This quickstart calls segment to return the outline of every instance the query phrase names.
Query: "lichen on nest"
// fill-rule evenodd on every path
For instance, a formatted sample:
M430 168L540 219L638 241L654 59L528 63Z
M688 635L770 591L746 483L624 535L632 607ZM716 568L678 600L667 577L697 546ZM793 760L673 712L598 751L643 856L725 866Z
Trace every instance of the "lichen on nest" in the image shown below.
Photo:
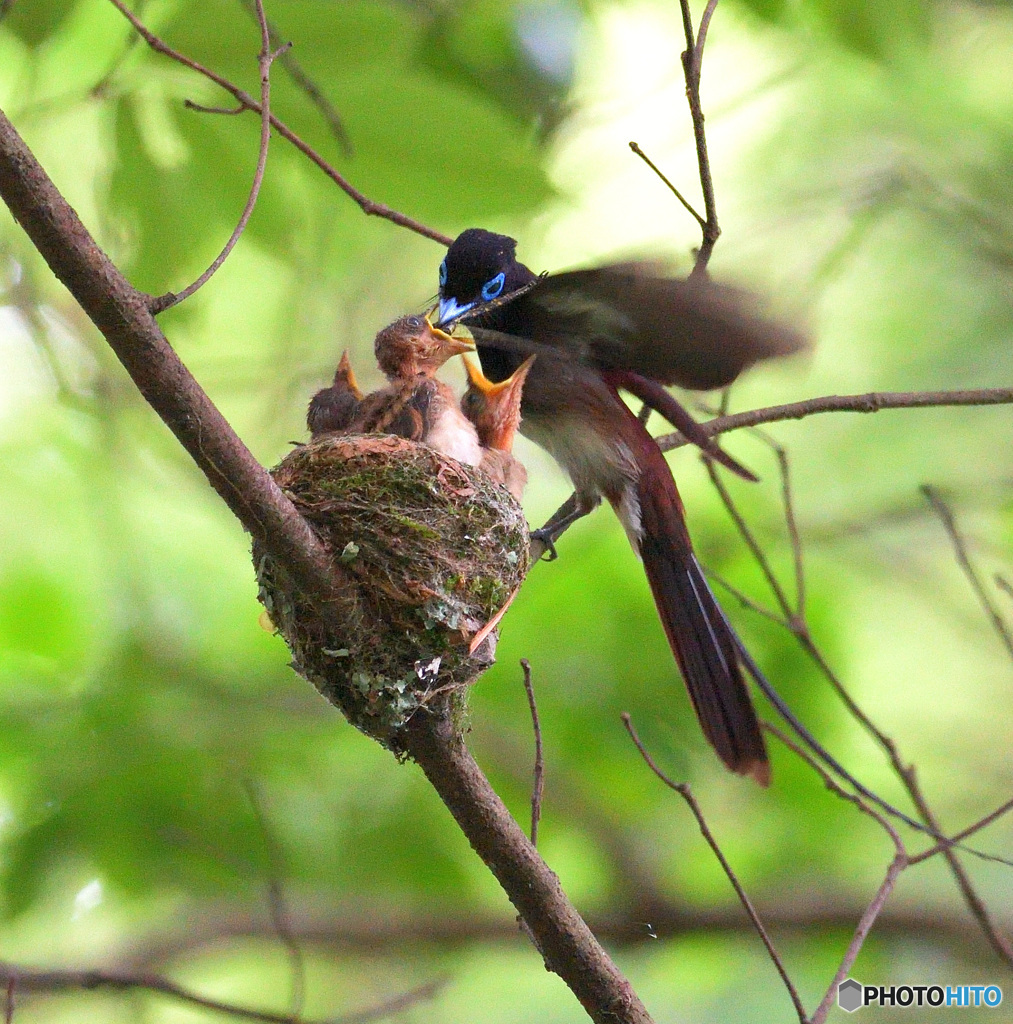
M400 755L403 751L402 732L409 718L438 694L441 708L459 716L463 712L465 688L491 663L496 641L495 632L469 656L469 642L506 602L528 572L528 530L521 508L508 492L476 468L464 466L424 445L388 435L325 435L291 451L271 474L311 525L352 587L352 599L338 622L327 625L258 542L253 550L262 603L293 654L293 665L358 727Z

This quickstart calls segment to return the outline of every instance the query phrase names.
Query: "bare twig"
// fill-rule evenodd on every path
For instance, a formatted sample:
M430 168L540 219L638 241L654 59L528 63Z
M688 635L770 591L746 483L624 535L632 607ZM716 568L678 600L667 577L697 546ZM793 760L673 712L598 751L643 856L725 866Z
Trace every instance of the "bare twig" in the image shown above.
M446 246L451 245L451 238L381 203L370 200L275 115L270 115L271 126L312 161L360 207L364 214L382 218ZM128 20L152 49L182 64L209 79L230 94L247 109L260 114L261 106L252 96L222 76L175 50L146 28L122 0L109 0Z
M793 610L783 589L767 558L765 553L738 509L720 477L712 460L703 459L705 466L712 483L719 495L725 508L751 552L773 593L777 603L787 621L793 617Z
M921 491L938 516L952 545L957 562L969 583L985 613L1011 658L1013 658L1013 634L991 599L970 559L965 542L959 530L953 512L937 489L929 485L922 485Z
M292 931L287 910L282 882L284 871L282 852L267 819L259 787L252 778L245 778L243 784L255 816L268 856L269 867L268 890L268 905L274 931L287 952L291 968L291 1017L300 1018L305 1000L306 974L305 961L302 950Z
M1000 405L1013 403L1013 388L991 388L974 390L913 392L877 392L844 396L831 395L788 404L757 409L715 418L700 424L703 433L714 436L742 428L789 420L799 420L811 415L834 412L873 413L888 409ZM689 443L680 433L672 433L656 438L663 451L675 450Z
M712 466L708 463L708 471L729 513L775 594L784 617L784 626L795 635L800 644L818 666L853 716L882 747L915 805L927 831L937 839L967 906L998 955L1013 967L1013 946L993 922L986 906L974 888L954 849L957 840L945 838L918 784L914 768L903 763L895 743L878 728L852 698L829 665L813 639L803 613L793 615L783 591L772 570L766 557ZM919 827L912 819L877 797L861 785L807 735L806 740L821 757L861 792L894 815L911 825ZM766 687L754 663L743 647L743 658L760 685ZM1008 863L1005 858L995 857L965 846L966 851L982 859ZM798 729L799 722L792 720L793 728ZM796 559L796 572L802 563ZM739 595L746 604L751 602ZM785 710L778 704L783 715Z
M786 449L781 445L767 432L759 428L751 428L751 432L773 451L777 459L782 486L782 504L786 528L791 546L795 580L796 601L795 606L795 616L800 620L805 620L806 593L806 579L804 557L801 537L795 513L790 468L790 463Z
M672 192L683 206L696 220L702 230L706 230L706 222L703 218L677 188L647 155L635 141L631 141L629 145L630 149L643 160Z
M811 1018L811 1024L823 1024L836 998L839 984L847 977L867 937L887 900L892 893L899 875L909 865L902 845L896 852L887 869L884 879L858 924L841 964L821 1002Z
M270 67L281 51L272 52L268 27L262 0L254 0L257 20L261 31L261 50L258 57L258 63L261 91L260 109L261 115L261 136L255 173L249 194L238 223L220 254L200 276L180 293L167 293L155 299L151 305L152 313L158 313L186 300L207 282L226 260L242 234L254 210L263 181L269 147L271 123L270 110Z
M1013 968L1013 943L997 926L984 902L977 892L951 844L945 844L946 848L942 851L967 907L995 952L1009 967ZM923 820L939 834L940 829L936 818L923 795L913 766L903 766L898 759L895 766Z
M300 63L288 49L280 56L280 62L296 84L319 110L346 157L353 157L353 148L346 128L339 114L333 105L303 68ZM268 25L272 48L281 49L280 37L274 25L269 20ZM256 12L254 0L241 0L245 8L256 17Z
M52 992L106 988L118 991L147 991L228 1016L270 1024L309 1024L295 1016L264 1011L204 997L166 979L153 975L133 975L110 971L34 970L0 962L0 980L10 987L13 983L26 992ZM439 978L376 1006L331 1018L325 1024L361 1024L382 1019L410 1006L432 998L447 982L448 978Z
M686 48L682 55L682 62L686 87L686 94L692 120L701 188L704 200L705 220L702 226L702 243L697 255L690 277L706 277L707 266L720 232L717 216L715 197L707 147L704 116L700 96L700 85L703 50L708 26L713 15L717 0L709 0L703 17L699 38L694 38L689 0L680 0L686 44Z
M701 20L694 49L695 64L697 79L699 82L703 53L710 22L716 9L718 0L708 0L704 13L701 18Z
M809 753L774 726L764 721L763 726L765 730L776 737L821 776L827 788L843 799L854 804L859 810L876 821L884 830L893 842L895 854L888 868L883 882L862 916L839 968L830 984L824 997L811 1019L810 1024L822 1024L836 996L838 986L848 974L868 935L894 888L899 875L910 863L903 843L899 835L887 819L855 794L844 790L822 766Z
M704 570L708 579L712 580L739 602L741 606L771 621L784 628L790 629L790 623L777 613L766 608L750 598L711 568L704 566Z
M922 793L913 767L904 764L895 743L876 726L849 694L813 640L804 614L792 615L783 591L775 577L764 554L713 468L709 463L708 469L727 509L778 599L784 618L784 626L795 635L801 646L817 665L855 718L879 744L885 752L894 770L904 785L929 831L936 837L966 904L993 948L1002 959L1013 966L1013 946L993 922L987 908L974 888L954 849L957 839L946 839ZM967 851L983 859L994 859L1006 864L1005 858L995 858L967 847ZM878 803L911 824L912 820L877 798ZM857 786L854 779L848 775L849 782ZM869 793L862 786L859 791Z
M682 796L688 805L696 820L702 835L721 865L766 949L789 994L801 1024L807 1024L805 1009L777 951L749 898L713 836L688 783L676 783L659 768L641 741L632 723L630 715L624 712L621 716L624 726L648 767L664 784Z
M698 425L703 432L711 437L736 430L790 420L800 420L812 415L834 412L873 413L888 409L900 409L1004 405L1013 404L1013 388L992 388L975 390L918 392L876 392L844 396L830 395L787 404L756 409L734 414L718 416ZM655 437L656 443L663 452L679 449L691 443L679 431ZM567 531L563 529L555 537L556 541Z
M4 1018L4 1024L12 1024L14 1016L15 1002L16 979L12 977L8 979L5 989ZM0 16L2 16L3 11L0 11Z
M183 102L185 108L196 112L224 116L235 116L241 114L246 113L248 109L245 105L241 104L234 108L230 108L202 105L186 98Z
M531 714L535 746L535 754L533 787L531 801L531 826L530 835L532 846L537 846L537 834L544 788L544 768L542 738L536 702L531 677L530 665L527 659L521 659L520 664L522 668L524 685Z
M976 822L950 837L948 843L940 843L910 858L910 863L915 864L950 849L952 845L980 831L1001 817L1013 810L1013 799L1010 799Z

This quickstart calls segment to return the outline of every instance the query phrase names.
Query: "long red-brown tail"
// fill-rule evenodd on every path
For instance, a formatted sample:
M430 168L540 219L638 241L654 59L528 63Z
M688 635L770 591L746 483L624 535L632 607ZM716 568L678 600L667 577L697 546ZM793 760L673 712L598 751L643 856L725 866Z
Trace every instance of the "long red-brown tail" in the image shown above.
M681 502L666 460L645 430L639 450L640 475L636 485L641 517L640 553L662 623L681 671L704 734L725 764L734 772L751 776L764 787L770 783L770 768L757 717L739 666L736 638L707 583L690 543Z

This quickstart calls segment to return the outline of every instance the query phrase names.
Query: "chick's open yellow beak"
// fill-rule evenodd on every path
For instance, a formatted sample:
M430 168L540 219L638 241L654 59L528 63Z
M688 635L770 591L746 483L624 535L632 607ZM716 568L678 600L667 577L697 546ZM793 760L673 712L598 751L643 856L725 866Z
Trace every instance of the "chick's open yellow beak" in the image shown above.
M455 337L432 325L428 315L425 317L428 330L448 354L447 358L475 350L474 341L469 337Z

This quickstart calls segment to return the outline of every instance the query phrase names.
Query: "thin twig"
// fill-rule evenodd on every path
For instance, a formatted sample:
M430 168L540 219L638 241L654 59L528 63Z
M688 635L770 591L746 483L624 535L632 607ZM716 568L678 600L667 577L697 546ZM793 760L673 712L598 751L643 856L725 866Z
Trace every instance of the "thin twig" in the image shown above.
M631 141L629 145L630 149L644 161L670 190L684 207L695 219L702 229L706 229L706 222L703 218L670 180L647 155L641 148L636 141Z
M946 847L943 853L967 906L995 951L1004 960L1013 967L1013 944L1000 932L958 858L954 846L955 840L946 839L921 791L913 767L904 764L895 743L879 729L852 698L815 643L803 615L792 615L782 588L774 575L766 557L712 466L708 463L708 471L725 505L777 598L785 618L785 625L821 670L853 716L879 744L885 752L895 772L904 785L929 831ZM994 858L979 851L965 848L979 858L1007 863L1004 858ZM912 825L912 820L880 800L880 804ZM963 400L968 393L957 393ZM849 783L856 785L854 779L849 776ZM739 595L743 603L750 603ZM995 397L988 393L987 400Z
M1013 598L1013 586L1001 573L996 573L994 576L994 582L998 589L1004 592L1008 597Z
M995 952L1009 967L1013 968L1013 943L997 926L984 902L972 884L969 875L951 845L947 843L942 853L956 882L967 907ZM903 766L898 759L895 765L922 819L938 834L942 833L938 822L921 791L913 766Z
M923 485L920 489L940 519L945 531L951 542L957 562L968 581L988 619L995 630L1009 655L1013 660L1013 636L1007 624L992 601L970 559L965 542L959 530L953 512L937 489L929 485Z
M240 238L254 210L263 181L269 148L271 123L270 110L270 67L281 51L272 52L269 31L262 0L254 0L257 18L261 33L261 49L258 59L261 93L261 136L255 173L247 200L238 222L222 251L200 277L179 293L167 293L155 299L152 305L152 312L158 313L184 301L202 287L223 264Z
M544 788L544 768L542 738L538 713L531 677L530 665L527 659L521 659L520 663L523 673L523 680L531 715L535 746L535 756L531 802L531 824L530 837L532 845L537 847L537 834Z
M291 1016L298 1019L301 1015L305 998L306 976L305 958L291 927L283 889L284 864L281 849L268 822L259 788L252 778L246 777L243 783L268 855L269 868L268 889L268 905L273 927L276 935L288 954L292 974L291 987Z
M732 499L730 494L722 481L712 460L704 459L705 466L712 483L718 493L727 512L733 520L740 535L748 547L772 591L779 607L786 620L790 620L793 615L793 610L785 592L771 566L765 553Z
M824 396L793 403L756 409L734 414L718 416L698 425L703 432L711 437L736 430L790 420L801 420L811 415L835 412L872 413L888 409L984 406L1013 404L1013 389L993 388L961 391L905 392L875 392L845 396ZM690 444L683 434L677 431L654 438L662 452L677 450ZM566 531L565 527L554 537L557 541ZM567 504L572 506L576 496L572 494Z
M203 105L189 99L183 101L185 108L196 112L216 115L229 116L233 116L246 113L249 108L242 104L234 108L229 108Z
M144 974L133 975L110 971L38 970L23 968L7 963L0 963L0 981L5 981L9 989L14 982L25 992L52 992L106 988L119 991L147 991L228 1016L270 1024L310 1024L292 1015L269 1012L204 997L159 976ZM433 997L450 979L443 977L427 983L376 1006L330 1018L323 1024L361 1024L385 1018L396 1012Z
M910 858L910 863L915 864L950 849L952 845L980 831L1001 817L1013 810L1013 799L1010 799L976 822L950 837L948 843L940 843Z
M8 979L5 989L4 1018L4 1024L12 1024L14 1016L15 1000L16 979L12 977ZM5 12L0 9L0 16Z
M302 67L300 63L290 51L286 50L280 58L280 62L295 83L318 109L323 116L345 156L350 158L355 154L346 128L335 107ZM274 25L269 20L268 25L272 47L277 48L281 47L280 37ZM245 8L256 17L256 12L253 0L241 0Z
M283 122L271 114L270 125L314 163L359 206L365 215L380 217L448 247L453 239L381 203L370 200ZM261 112L260 104L248 93L220 75L170 47L148 29L121 0L109 0L127 19L152 49L202 75L221 87L247 109L257 113Z
M806 592L806 578L804 558L800 532L795 512L789 460L787 450L781 445L767 432L759 428L751 428L751 432L773 451L777 459L782 487L782 505L786 527L791 547L794 570L796 595L795 616L800 620L805 620Z
M698 80L702 66L702 60L707 34L711 20L716 9L718 0L708 0L704 13L701 18L696 41L694 48L695 52L695 68Z
M843 799L853 804L863 813L872 818L883 828L893 842L895 853L882 884L861 917L839 968L830 984L824 997L811 1019L810 1024L822 1024L836 996L838 986L848 974L863 946L868 934L892 892L900 874L910 863L905 847L899 835L887 819L857 795L843 789L837 782L809 753L770 723L763 722L763 728L778 739L820 775L827 788Z
M839 985L848 975L883 907L895 887L898 877L908 864L906 855L901 847L896 853L887 869L884 879L858 924L841 964L821 1002L811 1018L811 1024L823 1024L836 999Z
M779 955L749 898L723 853L708 826L688 783L676 783L659 768L640 739L632 723L630 714L624 712L621 716L624 726L648 767L663 783L684 798L694 816L705 840L712 850L733 887L766 949L789 994L801 1024L808 1024L805 1009Z
M782 627L790 629L790 625L783 617L759 604L733 585L722 576L709 567L703 566L706 577L713 581L726 591L745 608L769 620Z
M888 409L895 409L998 405L1013 404L1013 388L991 388L975 390L912 392L876 392L843 396L831 395L718 417L699 424L704 433L714 436L738 429L782 421L803 419L811 415L834 412L873 413ZM679 433L675 432L655 438L663 452L680 448L690 443Z
M694 37L689 0L680 0L686 44L686 49L681 55L686 87L686 95L692 121L700 181L704 200L705 221L702 225L702 242L690 278L706 277L708 263L720 233L713 184L706 139L705 122L700 95L700 85L703 49L708 27L716 6L716 0L709 0L706 8L699 38Z

